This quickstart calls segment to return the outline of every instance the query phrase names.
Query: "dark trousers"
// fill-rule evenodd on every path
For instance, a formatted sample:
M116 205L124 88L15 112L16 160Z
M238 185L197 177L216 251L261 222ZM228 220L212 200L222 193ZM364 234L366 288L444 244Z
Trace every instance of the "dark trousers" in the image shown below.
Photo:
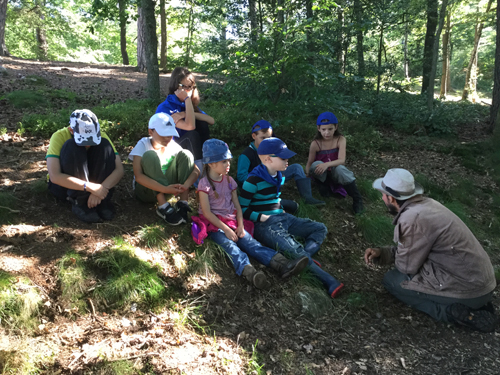
M195 129L191 131L187 131L184 135L177 139L176 142L183 148L190 151L194 155L194 160L198 160L202 159L202 146L204 142L210 138L210 133L209 124L204 121L196 120L196 125Z
M385 274L383 281L384 287L395 297L410 306L429 315L436 320L440 321L449 322L446 312L447 306L456 303L460 303L474 309L478 309L492 300L492 292L479 297L465 299L445 297L418 292L402 288L401 283L406 280L410 280L410 276L402 273L395 268Z
M103 137L99 145L87 148L83 146L78 146L73 138L64 143L60 155L60 160L61 172L88 182L101 183L114 171L116 158L113 148L108 140ZM68 189L53 183L49 179L48 190L58 199L65 200L69 197L75 200L80 204L86 203L90 193L77 190ZM108 200L112 197L112 188L105 199Z

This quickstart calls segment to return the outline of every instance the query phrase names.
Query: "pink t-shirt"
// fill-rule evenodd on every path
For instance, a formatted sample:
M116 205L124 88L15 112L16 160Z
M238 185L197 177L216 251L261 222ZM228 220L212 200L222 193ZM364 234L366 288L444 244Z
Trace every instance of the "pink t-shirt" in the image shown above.
M221 216L228 219L236 219L235 211L235 207L232 201L232 191L238 188L235 181L232 177L225 175L220 182L212 181L218 196L217 198L207 176L200 179L198 186L198 191L204 193L208 194L209 198L210 209L213 214ZM203 213L200 205L199 214Z

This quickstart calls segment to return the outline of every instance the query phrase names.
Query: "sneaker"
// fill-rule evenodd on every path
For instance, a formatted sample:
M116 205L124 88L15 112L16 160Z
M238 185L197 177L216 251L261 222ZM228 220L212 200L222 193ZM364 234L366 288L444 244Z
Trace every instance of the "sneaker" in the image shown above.
M184 201L178 201L176 204L176 209L177 211L185 221L187 223L189 220L188 216L188 212L192 212L192 210L188 204Z
M186 222L183 218L176 210L176 209L169 204L164 208L159 208L159 206L156 210L157 215L159 216L169 224L172 225L178 225Z
M494 314L487 310L476 310L459 303L448 305L446 311L448 317L450 321L470 328L482 332L490 332L494 331L497 324L497 318Z
M96 210L98 214L103 220L108 221L112 220L114 217L115 213L114 204L109 200L103 202L96 207Z
M85 205L78 205L75 201L72 205L72 212L76 215L78 219L84 222L91 223L96 223L103 222L101 218L98 214L95 208L90 209Z

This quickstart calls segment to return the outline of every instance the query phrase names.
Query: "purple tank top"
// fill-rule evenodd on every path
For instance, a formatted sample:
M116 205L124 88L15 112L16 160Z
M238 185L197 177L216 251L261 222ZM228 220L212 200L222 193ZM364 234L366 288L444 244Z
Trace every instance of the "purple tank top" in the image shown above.
M339 149L338 147L333 149L325 150L321 150L321 146L317 140L315 140L320 150L316 154L315 161L321 161L325 163L327 162L334 161L338 159L338 155Z

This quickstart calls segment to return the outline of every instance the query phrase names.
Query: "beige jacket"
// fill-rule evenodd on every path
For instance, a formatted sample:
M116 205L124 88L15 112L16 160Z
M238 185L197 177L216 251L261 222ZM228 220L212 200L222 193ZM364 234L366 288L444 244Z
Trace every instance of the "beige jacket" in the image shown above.
M412 276L410 281L405 281L401 284L403 288L438 296L457 298L473 298L482 296L492 291L496 286L494 271L489 257L467 226L451 211L435 200L421 196L417 196L410 199L403 204L393 222L395 226L394 235L394 240L397 245L393 247L382 248L380 263L387 263L394 260L396 268L401 272Z

